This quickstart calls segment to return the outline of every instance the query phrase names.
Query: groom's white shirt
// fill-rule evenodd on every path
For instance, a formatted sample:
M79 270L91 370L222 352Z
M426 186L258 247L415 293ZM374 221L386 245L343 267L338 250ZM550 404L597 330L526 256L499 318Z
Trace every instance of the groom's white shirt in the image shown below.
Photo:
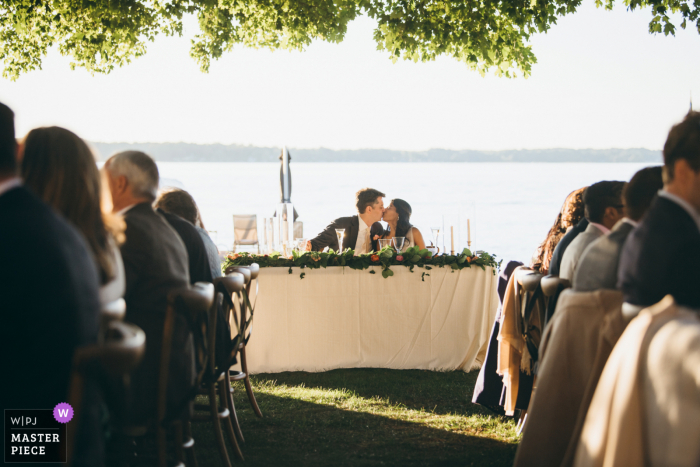
M367 238L369 234L369 228L360 216L358 216L359 224L359 229L357 238L354 250L356 255L369 253L367 242Z

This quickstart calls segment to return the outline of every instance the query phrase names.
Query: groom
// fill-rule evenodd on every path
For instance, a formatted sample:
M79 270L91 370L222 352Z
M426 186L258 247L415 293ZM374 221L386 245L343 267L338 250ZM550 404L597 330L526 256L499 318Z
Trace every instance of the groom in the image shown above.
M374 249L372 238L376 234L382 235L383 229L379 223L384 213L383 198L386 194L374 189L366 188L356 192L356 206L359 214L351 217L342 217L335 220L329 225L315 238L311 240L306 247L313 251L322 251L326 246L338 252L339 247L335 229L345 229L343 240L343 249L350 248L354 250L356 255L368 253Z

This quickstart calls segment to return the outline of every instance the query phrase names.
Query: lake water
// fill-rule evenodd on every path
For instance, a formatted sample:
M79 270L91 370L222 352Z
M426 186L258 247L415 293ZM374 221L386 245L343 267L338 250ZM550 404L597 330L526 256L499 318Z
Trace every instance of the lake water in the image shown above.
M431 238L431 227L448 226L445 244L450 245L449 225L455 226L456 249L466 246L466 218L471 220L472 249L484 250L506 260L514 259L527 262L552 225L566 196L573 190L601 180L629 180L636 171L650 164L626 163L291 163L293 186L292 201L304 226L304 237L312 238L335 218L355 214L354 195L359 188L373 187L387 194L386 206L391 198L401 198L410 203L413 210L412 223L421 230L426 241ZM279 163L224 163L158 162L163 184L178 186L189 191L198 203L207 230L216 231L215 243L230 249L233 242L232 214L258 214L258 220L273 215L280 198Z

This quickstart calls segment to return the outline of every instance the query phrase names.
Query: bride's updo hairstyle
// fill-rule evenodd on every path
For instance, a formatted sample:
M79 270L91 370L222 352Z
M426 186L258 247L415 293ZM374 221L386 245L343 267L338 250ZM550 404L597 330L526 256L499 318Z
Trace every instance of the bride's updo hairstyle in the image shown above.
M395 208L398 216L397 226L396 229L395 236L400 237L405 237L413 226L410 222L410 218L412 213L412 209L410 205L405 201L401 199L393 199L391 202Z

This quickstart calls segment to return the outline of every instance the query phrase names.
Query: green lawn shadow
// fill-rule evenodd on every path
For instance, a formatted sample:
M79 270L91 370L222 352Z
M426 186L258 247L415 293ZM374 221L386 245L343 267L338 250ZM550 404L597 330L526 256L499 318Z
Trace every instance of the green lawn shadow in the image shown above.
M356 412L322 404L317 404L292 398L257 394L264 418L256 418L247 402L244 390L236 398L237 411L246 442L241 445L247 466L305 466L314 467L337 466L511 466L517 448L515 444L478 436L472 436L429 427L421 424L368 413ZM199 466L216 466L221 464L211 430L206 423L193 426Z

